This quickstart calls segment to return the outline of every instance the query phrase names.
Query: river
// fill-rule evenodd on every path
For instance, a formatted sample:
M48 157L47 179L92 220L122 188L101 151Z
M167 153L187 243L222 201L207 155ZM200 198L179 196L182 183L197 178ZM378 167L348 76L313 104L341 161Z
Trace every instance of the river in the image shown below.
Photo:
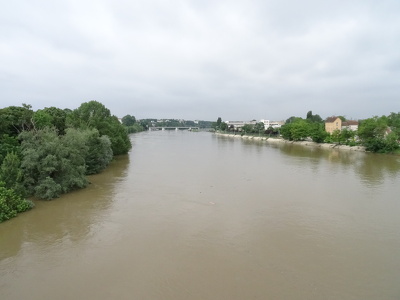
M36 201L36 208L0 225L0 299L141 299L201 300L290 299L356 299L369 300L400 299L400 157L286 144L274 144L217 136L208 132L154 131L131 135L133 147L129 155L119 157L102 173L90 177L91 184L88 188L70 193L50 202Z

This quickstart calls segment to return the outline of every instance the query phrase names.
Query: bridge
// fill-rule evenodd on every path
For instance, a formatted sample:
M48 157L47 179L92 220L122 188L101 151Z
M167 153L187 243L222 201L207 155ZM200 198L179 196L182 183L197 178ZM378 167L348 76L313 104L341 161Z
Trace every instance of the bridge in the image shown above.
M182 126L177 127L171 126L173 127L160 126L156 126L154 127L149 127L149 131L153 131L162 130L162 131L167 130L173 130L177 131L180 130L197 131L199 130L199 127L180 127Z

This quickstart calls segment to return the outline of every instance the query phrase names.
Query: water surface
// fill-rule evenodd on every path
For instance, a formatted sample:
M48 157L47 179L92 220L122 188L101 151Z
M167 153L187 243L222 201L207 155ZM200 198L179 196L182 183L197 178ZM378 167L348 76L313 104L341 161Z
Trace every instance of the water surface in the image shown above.
M225 137L203 132L155 132L131 135L133 148L129 155L118 157L105 172L91 177L92 184L86 189L74 192L50 202L36 202L36 208L0 225L0 299L7 299L231 299L400 299L400 198L400 157L282 144L271 144Z

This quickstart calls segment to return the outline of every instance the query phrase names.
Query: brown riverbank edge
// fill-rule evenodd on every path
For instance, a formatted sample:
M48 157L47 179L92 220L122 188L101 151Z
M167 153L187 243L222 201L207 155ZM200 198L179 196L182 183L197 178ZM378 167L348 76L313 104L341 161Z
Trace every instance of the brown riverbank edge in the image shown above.
M317 147L322 148L327 148L343 150L357 151L362 152L366 152L365 147L363 146L351 146L334 144L324 143L318 143L310 141L291 141L285 140L281 138L261 137L244 135L236 134L237 135L231 134L220 133L216 132L215 134L229 137L236 138L248 139L258 141L265 141L269 143L279 143L296 144L300 145Z

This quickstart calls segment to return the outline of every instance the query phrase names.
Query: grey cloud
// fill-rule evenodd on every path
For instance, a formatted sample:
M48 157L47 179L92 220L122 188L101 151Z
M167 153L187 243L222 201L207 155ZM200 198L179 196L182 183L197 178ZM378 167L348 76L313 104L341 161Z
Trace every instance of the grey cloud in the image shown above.
M94 99L100 101L120 117L128 113L140 118L150 117L206 119L213 120L220 116L224 119L285 119L293 115L303 116L310 109L324 117L334 114L339 114L362 118L396 111L400 88L398 81L399 75L400 22L398 18L400 7L397 1L292 1L177 1L167 2L159 0L143 1L88 1L66 0L57 2L39 1L14 1L0 12L0 89L2 106L30 103L37 109L46 106L77 107L80 103Z

